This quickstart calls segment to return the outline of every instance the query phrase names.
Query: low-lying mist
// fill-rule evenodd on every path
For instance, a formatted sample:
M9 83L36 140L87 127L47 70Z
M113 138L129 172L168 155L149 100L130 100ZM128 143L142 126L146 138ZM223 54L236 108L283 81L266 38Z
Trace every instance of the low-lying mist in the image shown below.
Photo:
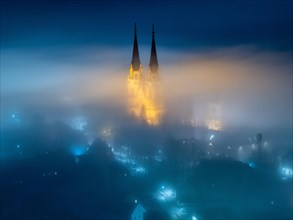
M251 133L267 131L279 133L285 132L287 138L291 139L292 123L292 53L261 51L251 47L240 46L232 48L222 48L197 52L174 51L158 47L163 99L165 108L165 120L176 123L186 120L204 120L210 104L218 104L221 110L220 118L224 129L251 129ZM94 47L65 50L46 50L26 51L4 50L2 54L1 77L1 130L5 129L10 123L11 115L16 114L24 118L22 123L26 123L37 115L49 121L60 120L67 121L71 118L82 116L87 118L88 123L93 130L98 130L102 124L111 124L122 125L129 122L125 119L127 114L126 109L127 98L126 94L129 65L131 58L131 48L105 48ZM148 48L141 47L141 60L145 75L147 71Z

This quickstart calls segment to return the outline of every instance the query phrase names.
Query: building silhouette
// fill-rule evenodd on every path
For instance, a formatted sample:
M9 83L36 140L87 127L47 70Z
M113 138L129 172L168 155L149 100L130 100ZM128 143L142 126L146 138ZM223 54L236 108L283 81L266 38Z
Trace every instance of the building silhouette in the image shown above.
M134 29L134 40L132 56L128 78L128 112L133 116L139 120L145 122L150 125L159 125L162 119L163 113L163 105L161 95L160 74L156 48L154 26L154 24L152 30L152 41L150 59L148 70L146 75L143 74L143 70L139 55L139 50L138 45L136 23Z

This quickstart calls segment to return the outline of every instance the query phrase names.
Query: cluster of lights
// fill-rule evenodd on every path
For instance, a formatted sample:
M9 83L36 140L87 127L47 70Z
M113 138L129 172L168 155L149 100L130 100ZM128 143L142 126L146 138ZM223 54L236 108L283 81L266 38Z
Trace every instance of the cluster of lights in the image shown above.
M166 159L163 154L162 151L163 150L158 150L157 154L154 156L154 159L159 162L161 162L165 159Z
M138 166L133 168L134 174L136 173L137 174L141 174L146 173L146 169L144 167Z
M210 119L212 120L207 120L207 126L209 130L219 131L222 130L222 124L220 120Z
M133 164L134 162L127 153L116 151L118 150L114 150L114 148L111 148L111 150L114 154L116 160L124 164Z
M180 207L174 206L176 207L172 207L169 211L169 213L172 219L182 219L187 216L187 212L186 208L182 207Z
M121 151L114 150L114 148L109 145L108 145L111 149L112 153L113 152L115 159L126 166L128 166L131 171L131 174L135 176L136 175L141 175L147 173L145 168L137 163L134 159L132 159L127 147L123 146Z
M212 146L214 144L212 143L215 136L214 134L211 134L209 138L209 146Z
M213 151L216 149L211 148L213 145L213 140L215 136L214 134L211 134L209 138L209 142L208 146L209 148L208 147L209 150L207 152L208 157L209 157L216 152Z
M186 206L176 206L178 205L171 207L168 211L172 219L181 219L194 220L198 220L198 218L194 214L193 210L190 210L190 207Z
M112 131L111 128L106 128L102 130L102 135L106 137L110 137L112 135Z
M160 201L170 201L176 199L176 190L175 192L172 188L168 187L165 187L163 184L160 188L160 189L157 194L157 199Z

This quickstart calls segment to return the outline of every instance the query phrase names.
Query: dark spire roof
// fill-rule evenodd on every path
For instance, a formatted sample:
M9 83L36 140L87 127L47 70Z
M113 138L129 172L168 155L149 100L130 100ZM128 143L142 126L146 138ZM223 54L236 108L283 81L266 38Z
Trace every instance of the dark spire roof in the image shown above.
M133 70L137 70L136 71L140 69L140 66L141 62L140 64L139 54L138 45L136 31L136 22L134 25L134 40L133 49L132 60L131 62Z
M150 60L149 67L152 73L154 73L158 71L158 62L156 50L155 38L154 25L152 27L152 40L151 55Z

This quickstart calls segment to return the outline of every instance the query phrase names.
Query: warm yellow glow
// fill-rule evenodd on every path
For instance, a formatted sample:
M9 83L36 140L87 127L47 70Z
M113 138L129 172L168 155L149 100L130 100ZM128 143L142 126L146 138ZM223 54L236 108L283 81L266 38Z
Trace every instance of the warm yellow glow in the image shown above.
M158 78L154 79L145 80L142 74L142 66L139 71L134 71L131 64L128 79L128 112L132 115L139 119L144 121L150 125L156 126L160 124L163 112L162 100L160 94L160 83Z
M208 129L212 130L216 130L217 131L222 130L222 124L220 120L207 120L206 124L207 124Z
M209 104L208 109L208 113L206 121L206 126L211 130L222 130L222 121L220 120L221 116L221 106L219 104L213 103L214 104Z

